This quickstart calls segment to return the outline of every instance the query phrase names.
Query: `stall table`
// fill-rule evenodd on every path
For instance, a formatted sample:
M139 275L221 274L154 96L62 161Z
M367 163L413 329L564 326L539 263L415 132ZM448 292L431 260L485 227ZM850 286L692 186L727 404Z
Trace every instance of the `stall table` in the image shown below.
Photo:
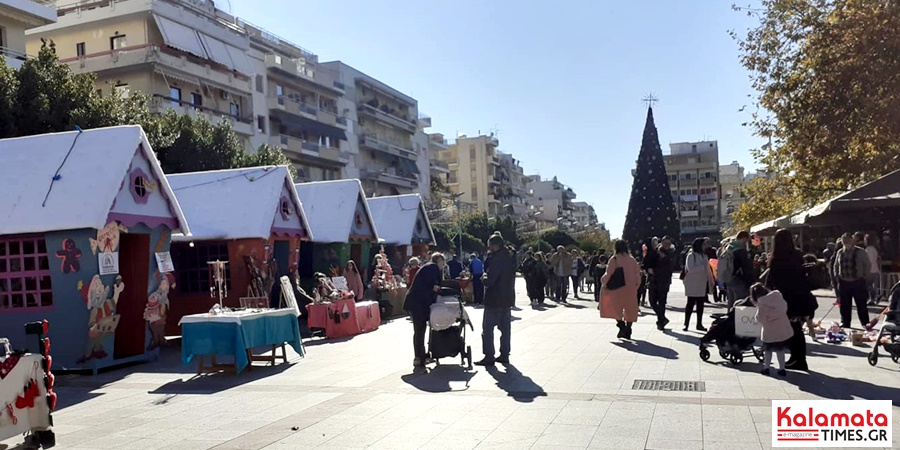
M340 300L330 303L307 304L309 329L315 328L324 329L326 337L333 338L352 336L377 329L381 321L380 309L378 303L373 301L356 302L351 299L348 300Z
M46 399L47 391L44 382L43 356L36 354L25 354L20 356L12 355L0 358L0 406L0 437L0 441L28 432L43 432L50 433L50 409ZM36 380L35 386L25 390L25 386L31 386L32 380Z
M199 357L198 364L198 373L224 370L240 372L249 367L252 361L266 361L274 365L277 359L287 362L285 344L290 344L299 355L304 355L296 312L293 308L271 310L227 312L219 315L199 314L184 316L180 322L182 329L182 363L187 366L195 356ZM223 365L216 362L216 355L234 356L234 365ZM271 355L261 356L254 356L251 349L265 347L271 351ZM206 356L210 357L211 365L205 367L204 360ZM276 350L280 347L283 355L276 356Z

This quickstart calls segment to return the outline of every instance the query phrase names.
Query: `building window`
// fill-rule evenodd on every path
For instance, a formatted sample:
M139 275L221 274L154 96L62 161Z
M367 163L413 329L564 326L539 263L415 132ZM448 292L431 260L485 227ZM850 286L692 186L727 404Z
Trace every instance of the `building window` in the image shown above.
M85 48L85 44L86 43L82 42L76 44L76 55L79 57L84 57L86 53Z
M110 38L110 50L118 50L126 47L127 45L126 35L117 35Z
M25 238L0 238L0 312L14 312L37 308L52 307L53 303L49 265L45 240L42 236L33 236Z
M264 81L262 75L257 75L255 76L255 80L256 88L257 92L262 93L264 92Z
M130 95L130 88L128 84L117 84L114 89L119 94L121 98L128 98Z
M238 104L233 102L231 103L230 104L230 113L233 117L238 118L240 117L240 108Z
M470 151L470 160L475 161L476 159L476 152L475 147L474 145L470 145L469 149Z
M257 117L257 129L259 133L266 133L265 128L265 116L260 115L258 116Z
M280 201L280 213L283 220L288 220L291 215L293 211L292 205L288 198L282 197Z
M208 262L219 261L228 261L228 248L226 243L207 242L198 242L192 247L184 243L176 243L172 245L173 257L177 273L177 287L180 292L188 294L209 294L209 269ZM230 290L230 275L227 279L227 284Z
M169 96L171 100L171 104L173 107L177 107L181 105L181 89L177 87L170 87L170 92Z
M129 178L131 182L131 189L132 195L136 203L141 204L146 204L148 200L148 196L149 192L147 187L149 184L149 178L145 172L139 168L137 168L130 173Z
M203 97L201 94L192 92L191 95L191 103L196 107L201 107L203 104Z
M276 85L276 96L280 97L284 96L284 90L283 86L280 85Z

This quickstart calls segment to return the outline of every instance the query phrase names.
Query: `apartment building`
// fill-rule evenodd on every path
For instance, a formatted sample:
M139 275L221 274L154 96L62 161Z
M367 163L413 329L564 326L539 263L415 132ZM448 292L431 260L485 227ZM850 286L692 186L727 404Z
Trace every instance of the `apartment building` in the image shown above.
M716 239L721 237L719 232L721 223L718 148L718 141L702 141L670 144L670 154L664 156L665 163L671 191L679 216L683 242L690 242L693 238L704 236Z
M586 202L573 202L572 205L573 209L572 224L575 229L582 230L591 229L598 226L599 222L593 206Z
M500 185L498 170L500 163L498 149L499 141L494 135L481 135L473 137L460 135L454 144L449 145L447 149L438 152L438 159L447 164L449 170L448 183L451 192L459 195L460 202L469 205L479 211L483 211L492 216L500 215L502 204L492 193L495 188Z
M116 90L127 96L131 91L140 91L152 96L151 109L157 113L172 109L180 113L202 115L213 121L227 120L248 146L257 129L253 105L255 68L248 55L251 40L235 18L216 8L212 0L113 0L67 1L57 1L57 23L28 30L27 53L38 53L42 39L53 40L60 59L78 73L90 72L97 75L97 90L103 95Z
M429 135L426 130L432 126L432 119L426 115L419 113L419 117L417 121L417 131L412 140L414 150L418 156L416 162L418 172L418 193L424 198L428 198L431 192L431 155L430 151L431 147Z
M500 204L499 213L519 217L526 215L528 211L527 200L530 196L529 189L531 179L526 176L519 160L515 159L512 154L505 153L497 151L497 156L499 163L496 169L496 184L491 192L494 197Z
M255 134L250 139L253 149L264 143L282 148L295 167L300 181L320 181L346 178L353 170L347 133L349 125L347 109L339 109L339 101L345 93L344 85L339 81L337 72L320 64L317 55L304 48L248 22L238 19L237 24L249 35L250 47L249 56L255 68L254 74L251 78Z
M555 176L551 179L542 180L540 175L531 175L530 192L529 207L536 220L564 228L574 221L574 207L573 202L577 196L574 191L560 182Z
M0 0L0 60L4 61L7 66L18 69L26 58L26 30L50 24L56 21L56 13L53 7L47 6L48 2L44 1L20 0Z
M440 133L430 133L427 135L428 139L429 170L430 174L431 184L437 184L439 188L449 194L450 174L449 163L440 159L441 152L448 150L450 146L447 139Z
M733 161L731 164L721 165L719 171L719 181L721 193L720 205L721 219L720 230L724 233L730 230L733 224L733 220L732 215L746 200L744 192L745 174L744 167L740 166L737 161Z
M345 115L347 122L347 152L355 157L355 163L347 173L347 177L360 179L368 196L378 196L404 194L420 192L420 184L427 181L419 169L419 157L427 158L427 144L420 134L417 101L405 94L370 76L340 61L333 61L318 64L336 74L338 82L343 85L344 95L338 100L338 111Z

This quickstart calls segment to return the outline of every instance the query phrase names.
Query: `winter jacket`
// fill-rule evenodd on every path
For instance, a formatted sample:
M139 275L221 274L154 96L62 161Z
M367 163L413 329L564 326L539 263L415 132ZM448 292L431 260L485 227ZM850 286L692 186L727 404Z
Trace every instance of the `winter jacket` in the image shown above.
M650 277L650 281L652 285L661 287L664 286L670 286L675 269L676 261L675 251L671 248L666 250L661 247L657 250L653 251L648 251L648 256L644 263L645 270L653 268L653 273Z
M685 262L685 275L684 279L685 295L688 297L706 297L712 287L713 279L707 256L702 253L696 253L692 251L688 253Z
M403 308L411 314L414 319L421 320L427 320L430 314L430 306L436 301L436 294L434 291L434 286L440 286L442 281L443 274L436 263L429 262L419 269L409 289L405 298Z
M732 253L733 257L733 267L734 269L733 278L743 281L747 286L751 286L756 280L755 273L751 256L745 245L739 241L736 240L730 244L729 249Z
M790 254L785 258L776 259L770 258L768 270L767 287L779 291L788 305L787 313L790 318L801 317L811 317L818 306L816 299L812 294L806 278L802 256L799 251L792 249Z
M550 257L550 262L549 266L556 276L563 277L573 276L573 265L574 259L570 253L564 250L561 252L557 252ZM560 261L562 264L562 271L559 270Z
M757 300L757 306L756 319L761 326L761 340L766 343L776 343L783 342L791 338L794 334L787 313L788 306L782 295L779 291L775 290Z
M495 307L512 307L515 303L515 293L516 263L515 258L505 247L491 254L491 262L488 266L483 281L485 287L484 304L486 308Z

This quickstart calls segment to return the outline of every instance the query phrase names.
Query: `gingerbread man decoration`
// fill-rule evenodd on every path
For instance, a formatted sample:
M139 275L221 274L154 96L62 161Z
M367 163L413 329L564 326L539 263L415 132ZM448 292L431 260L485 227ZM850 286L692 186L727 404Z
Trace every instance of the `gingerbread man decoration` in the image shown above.
M65 274L72 272L76 272L80 271L80 263L79 259L82 255L82 251L76 247L76 244L74 240L67 238L63 240L61 249L55 252L56 257L61 259L61 272Z

